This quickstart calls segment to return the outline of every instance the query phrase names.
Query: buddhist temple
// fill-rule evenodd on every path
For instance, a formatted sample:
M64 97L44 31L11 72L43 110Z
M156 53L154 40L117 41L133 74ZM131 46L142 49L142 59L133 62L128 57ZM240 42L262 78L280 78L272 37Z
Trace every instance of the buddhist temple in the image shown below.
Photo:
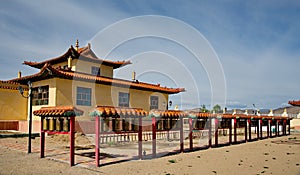
M38 110L43 107L73 106L83 111L83 115L76 120L76 129L89 134L89 125L91 118L88 113L96 106L110 106L117 107L140 108L146 111L150 111L151 109L164 110L168 108L169 95L179 93L186 90L183 88L173 88L162 86L159 84L152 84L143 82L135 79L129 80L120 79L114 77L113 72L114 70L133 64L129 61L117 61L105 60L98 57L93 51L90 44L84 47L79 47L79 42L77 41L75 47L71 45L66 52L59 56L38 62L26 61L22 64L38 69L37 73L31 75L23 76L19 72L19 76L8 81L1 82L1 86L15 91L14 96L23 102L17 105L27 108L28 102L23 100L18 91L16 87L22 85L28 94L28 82L32 82L32 111ZM17 116L11 115L11 113L6 113L1 110L3 120L15 120ZM33 131L38 131L38 126L39 118L33 115ZM22 115L28 111L21 111ZM7 106L14 105L8 103ZM26 118L26 114L23 118L22 119Z

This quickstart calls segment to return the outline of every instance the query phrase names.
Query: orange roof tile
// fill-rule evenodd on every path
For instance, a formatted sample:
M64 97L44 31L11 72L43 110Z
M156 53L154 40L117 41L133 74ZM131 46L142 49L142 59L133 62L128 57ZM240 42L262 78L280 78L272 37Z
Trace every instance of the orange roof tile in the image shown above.
M296 101L295 100L287 102L291 105L296 106L300 106L300 100Z
M155 117L168 117L173 118L184 117L188 116L188 113L183 112L185 111L173 110L151 110L150 112L150 116Z
M9 81L0 81L0 89L7 89L14 90L18 90L18 87L21 86L22 86L22 88L26 91L30 90L27 88L29 87L25 85L21 85L20 83Z
M129 61L113 61L105 60L98 58L95 54L91 49L89 44L88 46L84 47L78 49L78 51L71 46L64 54L58 57L50 59L40 62L34 62L24 61L24 63L22 64L28 65L32 67L41 69L46 63L48 63L52 65L55 64L63 62L66 62L69 57L72 57L73 59L77 59L98 63L109 66L113 67L115 69L132 63Z
M96 116L100 116L104 117L108 116L119 117L125 116L134 117L144 117L148 115L148 112L140 108L132 108L122 107L104 106L97 106L90 114L90 115L95 117Z
M53 67L49 64L45 64L43 68L41 69L39 73L32 75L14 79L10 80L11 81L18 82L24 84L26 84L28 80L32 81L32 82L50 78L57 77L66 79L70 79L86 81L93 82L100 84L105 84L115 86L130 88L144 90L148 90L157 92L161 92L171 94L178 93L186 90L183 88L174 88L162 87L159 85L152 84L135 81L131 81L113 78L98 76L76 72L68 70L56 68Z
M33 114L39 116L48 117L58 117L63 116L61 117L67 116L71 117L83 115L83 111L76 108L72 106L56 106L54 107L42 107L41 109L33 111Z

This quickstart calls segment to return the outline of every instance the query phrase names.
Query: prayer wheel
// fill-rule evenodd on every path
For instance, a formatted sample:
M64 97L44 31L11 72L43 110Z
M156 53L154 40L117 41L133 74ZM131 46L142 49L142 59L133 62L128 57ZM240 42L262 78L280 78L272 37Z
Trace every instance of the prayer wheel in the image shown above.
M105 118L104 120L103 131L108 131L109 129L109 118Z
M50 131L54 131L56 128L56 119L54 118L50 118L49 123L49 129Z
M181 125L180 123L180 119L178 118L173 121L177 123L174 123L175 129L180 129ZM182 121L183 121L183 120L182 119Z
M171 130L174 126L175 122L173 118L170 118L170 124L169 129Z
M112 128L109 128L109 130L114 131L116 131L116 124L117 126L116 122L117 124L116 118L114 118L110 117L110 118L112 125L111 124Z
M124 126L125 131L129 131L129 127L130 129L129 124L131 122L124 120L123 119L123 123L125 127Z
M192 128L196 128L196 121L198 120L192 119Z
M162 121L163 123L163 130L167 130L168 126L167 127L168 121L167 122L166 118L162 118L160 119L164 121Z
M69 123L70 119L68 118L64 118L63 123L63 131L67 131L66 132L70 131L70 128Z
M61 118L57 118L56 121L56 131L62 131L63 129L63 119Z
M116 118L115 121L116 119L115 126L115 131L121 131L121 120L122 122L121 118Z
M162 120L158 119L157 122L157 130L162 130Z
M138 131L139 127L138 129L138 125L137 120L138 122L137 118L134 118L132 121L132 127L134 131Z
M48 118L44 118L43 123L43 130L49 130L49 119Z

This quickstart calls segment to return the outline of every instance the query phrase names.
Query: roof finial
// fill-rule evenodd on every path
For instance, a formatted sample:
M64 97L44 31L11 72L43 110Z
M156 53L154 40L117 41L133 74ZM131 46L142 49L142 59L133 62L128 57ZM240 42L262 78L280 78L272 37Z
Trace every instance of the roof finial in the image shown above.
M75 48L77 52L79 47L79 42L77 38Z

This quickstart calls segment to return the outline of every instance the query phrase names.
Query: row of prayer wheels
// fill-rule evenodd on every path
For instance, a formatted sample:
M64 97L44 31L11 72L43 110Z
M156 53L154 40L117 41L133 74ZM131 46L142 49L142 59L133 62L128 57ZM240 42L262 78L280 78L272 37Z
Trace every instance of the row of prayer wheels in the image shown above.
M41 128L45 131L56 131L63 132L61 131L68 132L70 131L70 127L69 122L70 124L70 118L64 117L45 117L47 118L43 118L43 128Z

